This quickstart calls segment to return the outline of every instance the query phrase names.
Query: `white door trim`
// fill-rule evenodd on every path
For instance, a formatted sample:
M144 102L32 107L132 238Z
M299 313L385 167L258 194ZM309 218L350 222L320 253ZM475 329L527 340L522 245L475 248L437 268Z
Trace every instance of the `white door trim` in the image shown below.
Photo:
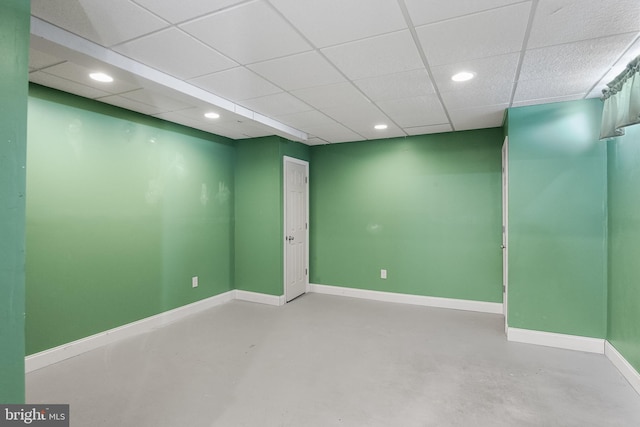
M283 293L285 297L285 301L288 301L287 294L287 275L287 248L284 243L286 238L287 226L287 187L286 166L287 162L304 166L305 170L305 175L307 178L305 183L306 187L306 193L305 208L306 214L305 221L307 225L306 230L305 254L304 267L306 272L305 277L305 292L309 291L309 212L309 162L288 156L283 156L283 167L282 171L283 183L283 233L282 237L283 247Z
M504 228L502 234L502 242L503 274L503 308L505 320L505 333L508 333L508 288L509 244L508 233L509 229L508 224L508 209L509 205L508 201L509 189L509 182L508 139L508 135L504 140L502 148L502 225Z

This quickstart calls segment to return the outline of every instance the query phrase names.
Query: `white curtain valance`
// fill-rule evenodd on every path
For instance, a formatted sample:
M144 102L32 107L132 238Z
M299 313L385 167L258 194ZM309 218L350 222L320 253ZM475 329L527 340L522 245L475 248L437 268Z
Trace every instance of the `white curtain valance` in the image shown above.
M603 111L601 127L600 140L604 139L624 135L624 127L635 124L640 123L640 55L627 65L626 69L611 82L607 85L608 89L603 90L604 107Z

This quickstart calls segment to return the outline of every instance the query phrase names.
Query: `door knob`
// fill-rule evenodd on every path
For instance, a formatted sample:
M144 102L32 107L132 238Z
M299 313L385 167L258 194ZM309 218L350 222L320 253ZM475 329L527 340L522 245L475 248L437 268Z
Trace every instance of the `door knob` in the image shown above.
M501 249L505 249L506 247L506 245L502 244L501 243L501 247L500 245Z
M293 236L289 236L285 239L288 241L289 241L289 242L294 240L294 237Z

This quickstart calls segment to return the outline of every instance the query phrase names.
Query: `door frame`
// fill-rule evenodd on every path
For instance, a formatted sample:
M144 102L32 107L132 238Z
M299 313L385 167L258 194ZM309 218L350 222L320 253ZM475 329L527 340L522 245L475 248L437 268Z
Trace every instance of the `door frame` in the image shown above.
M283 156L283 163L282 176L283 182L282 186L283 192L283 202L282 206L283 210L282 237L283 263L283 294L285 298L285 304L288 300L287 295L287 247L285 243L287 235L287 163L292 163L304 166L306 179L305 215L306 230L305 237L305 255L304 259L305 277L305 293L309 291L309 231L310 227L309 222L309 162L307 161L287 156Z
M508 275L509 245L508 233L509 229L508 224L509 177L508 136L505 137L501 152L502 152L502 185L502 228L501 245L502 251L503 269L503 310L505 321L505 333L508 333L508 283L509 273Z

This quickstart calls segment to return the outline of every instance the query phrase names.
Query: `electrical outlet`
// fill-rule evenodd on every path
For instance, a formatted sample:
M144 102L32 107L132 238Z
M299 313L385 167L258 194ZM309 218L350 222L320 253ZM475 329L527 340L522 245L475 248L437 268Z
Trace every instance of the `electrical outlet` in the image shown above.
M387 270L385 269L381 269L380 272L380 278L383 279L387 279Z
M192 279L192 288L194 288L198 287L198 276L193 276Z

